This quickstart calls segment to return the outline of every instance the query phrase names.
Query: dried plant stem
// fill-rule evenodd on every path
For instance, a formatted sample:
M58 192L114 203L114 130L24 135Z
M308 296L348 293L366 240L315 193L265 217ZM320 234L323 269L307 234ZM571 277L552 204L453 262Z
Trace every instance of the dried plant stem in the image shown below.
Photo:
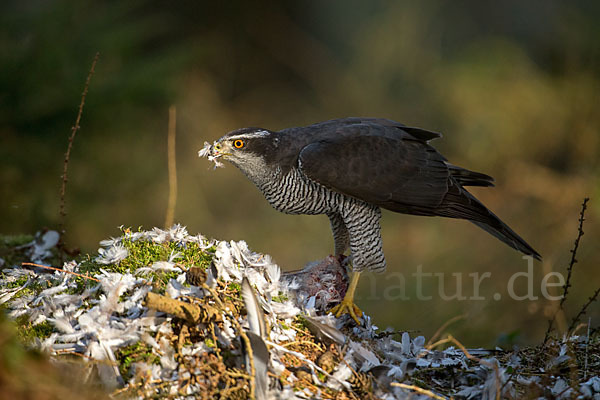
M169 228L173 225L174 219L174 214L177 197L177 185L176 162L176 152L175 148L176 130L176 108L173 104L169 109L168 132L168 165L169 187L169 193L167 210L165 220L165 229Z
M33 266L51 270L53 270L70 274L80 277L98 282L99 282L99 280L95 278L85 275L80 274L62 269L43 265L34 263L26 262L21 263L22 266Z
M414 385L410 385L396 382L392 382L391 385L405 389L412 390L418 393L429 397L434 399L441 400L447 400L447 398L445 397L440 396L430 391Z
M95 68L100 55L97 51L93 60L90 70L88 74L82 94L75 123L72 127L67 149L65 156L63 167L62 181L60 193L60 207L59 211L60 217L59 231L63 236L65 232L65 219L66 215L65 206L65 199L66 185L68 180L67 175L68 165L74 139L77 132L80 128L80 123L85 102L91 79L95 71Z
M571 258L567 270L567 278L563 288L563 294L560 302L552 317L549 321L547 330L542 345L542 349L544 349L550 337L550 335L553 329L554 323L559 312L563 311L563 306L566 300L571 283L570 284L573 269L577 261L576 256L581 237L584 235L583 228L583 223L585 220L585 213L589 199L586 197L583 201L579 215L578 232L576 239L575 239L573 248L570 250L571 254ZM540 354L541 356L544 352L542 350Z
M438 337L442 334L447 327L455 322L456 322L467 317L467 314L463 314L454 317L445 322L443 325L438 328L434 334L427 343L425 347L429 349L433 348L432 344L436 341Z

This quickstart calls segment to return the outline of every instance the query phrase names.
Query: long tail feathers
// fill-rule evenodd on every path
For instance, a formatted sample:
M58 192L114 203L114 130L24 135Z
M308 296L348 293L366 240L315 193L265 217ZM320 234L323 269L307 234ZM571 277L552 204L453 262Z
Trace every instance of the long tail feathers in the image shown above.
M497 238L511 247L525 254L533 257L538 260L541 260L541 255L526 242L509 227L501 221L497 220L501 223L501 228L494 227L490 225L476 221L470 221Z
M503 222L465 189L461 187L460 183L456 180L451 180L449 190L442 203L436 211L437 215L454 218L460 218L468 220L494 236L509 246L525 254L541 260L541 255L535 250L507 225Z
M454 165L446 162L451 176L456 182L462 186L473 186L494 187L494 180L491 176L481 173L468 170Z

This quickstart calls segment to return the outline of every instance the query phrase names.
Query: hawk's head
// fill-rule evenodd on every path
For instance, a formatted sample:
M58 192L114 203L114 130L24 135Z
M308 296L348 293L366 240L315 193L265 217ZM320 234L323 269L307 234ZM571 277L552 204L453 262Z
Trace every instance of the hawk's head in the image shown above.
M273 168L272 163L278 148L279 140L279 133L260 128L244 128L229 133L220 138L211 145L206 144L204 149L200 151L199 156L207 156L212 160L218 163L217 159L221 158L230 162L236 166L252 179L267 172Z

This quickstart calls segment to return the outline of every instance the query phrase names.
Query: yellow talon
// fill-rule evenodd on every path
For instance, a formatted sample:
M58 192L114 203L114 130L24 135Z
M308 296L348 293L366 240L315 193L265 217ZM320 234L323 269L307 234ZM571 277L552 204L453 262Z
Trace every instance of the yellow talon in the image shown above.
M354 304L353 300L355 292L359 280L360 272L354 272L351 278L348 289L344 298L341 303L331 309L330 312L338 318L343 314L349 314L354 320L358 325L361 325L358 318L362 316L362 311Z

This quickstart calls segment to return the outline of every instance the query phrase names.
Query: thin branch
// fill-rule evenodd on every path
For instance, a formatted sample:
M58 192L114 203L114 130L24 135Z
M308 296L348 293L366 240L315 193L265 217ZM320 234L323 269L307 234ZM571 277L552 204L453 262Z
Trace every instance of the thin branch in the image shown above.
M583 223L585 220L585 212L587 208L587 203L590 199L586 197L583 202L581 208L579 219L578 234L575 240L573 249L570 250L571 254L571 258L568 269L568 273L566 282L563 288L564 292L559 307L562 308L568 294L568 290L571 286L570 281L572 275L572 271L574 266L578 261L576 258L576 254L578 249L581 237L584 235L583 227Z
M65 232L65 219L66 215L65 208L65 199L66 185L68 180L67 175L68 165L74 139L77 132L80 128L80 123L85 102L91 79L95 71L95 68L100 54L98 51L94 58L84 86L78 111L75 123L72 127L67 150L65 154L63 169L61 190L60 191L60 210L59 208L60 221L59 230L62 236Z
M51 270L62 272L74 275L80 277L98 282L99 282L99 280L95 278L70 271L69 271L62 269L43 265L34 263L26 262L21 263L22 266L33 266Z
M455 322L456 322L467 317L467 314L461 314L463 315L458 315L446 321L443 325L438 328L434 334L427 343L425 347L429 349L433 348L432 344L436 341L438 337L442 334L447 327Z
M168 203L165 221L165 229L169 228L173 225L174 219L174 214L177 197L177 185L176 162L176 151L175 147L176 131L176 108L173 104L169 109L168 132L168 160L169 192Z
M583 228L583 223L585 220L585 213L589 199L588 197L584 198L579 216L578 233L576 239L575 239L573 248L570 250L571 254L571 259L567 271L567 278L563 288L563 294L560 302L551 320L549 320L548 327L542 345L542 349L544 349L550 337L556 317L563 308L563 305L566 300L571 283L570 284L573 269L575 264L577 263L576 255L579 245L581 237L584 235ZM543 350L540 355L544 353Z
M587 312L587 308L595 301L596 301L598 297L600 294L600 289L599 287L583 306L577 315L573 319L567 331L567 332L571 332L579 321L580 318Z

